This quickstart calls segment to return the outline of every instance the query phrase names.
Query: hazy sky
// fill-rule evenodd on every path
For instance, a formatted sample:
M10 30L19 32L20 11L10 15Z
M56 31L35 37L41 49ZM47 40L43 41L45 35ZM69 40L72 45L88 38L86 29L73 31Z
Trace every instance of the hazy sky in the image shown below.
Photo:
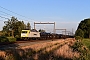
M80 21L84 19L85 18L89 18L90 14L90 0L1 0L0 3L0 16L4 17L9 18L12 16L14 16L18 18L18 20L22 20L26 22L30 22L33 29L33 22L55 22L56 24L56 28L66 28L66 29L71 31L73 29L75 31ZM6 19L0 17L0 29L1 31L4 24L3 22L7 20L8 19ZM45 27L42 27L38 26L36 27L43 28L47 29L52 30L52 27L54 26L48 25L48 27L44 25L41 25ZM14 12L9 12L12 11ZM3 9L4 8L6 9ZM9 10L11 11L8 11Z

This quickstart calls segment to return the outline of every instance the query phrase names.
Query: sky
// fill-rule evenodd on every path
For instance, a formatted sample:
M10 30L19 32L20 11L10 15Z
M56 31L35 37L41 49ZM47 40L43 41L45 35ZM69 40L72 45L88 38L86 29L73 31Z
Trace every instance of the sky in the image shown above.
M67 29L67 31L72 31L72 28L74 33L76 29L77 29L78 25L80 22L81 21L86 18L90 18L90 0L1 0L0 3L0 16L1 16L6 18L3 18L0 17L0 30L2 30L2 28L4 25L4 21L6 21L9 19L4 19L7 18L11 19L9 18L13 16L14 16L19 20L23 20L25 23L30 22L32 29L33 27L34 22L55 22L56 24L56 29ZM51 31L52 30L53 32L53 25L46 25L42 24L44 25L36 25L37 29L45 29L49 31Z

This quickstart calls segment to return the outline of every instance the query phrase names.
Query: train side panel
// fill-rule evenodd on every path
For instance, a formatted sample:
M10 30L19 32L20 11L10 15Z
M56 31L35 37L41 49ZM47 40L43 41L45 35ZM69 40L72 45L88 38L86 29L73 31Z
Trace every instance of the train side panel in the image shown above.
M30 32L28 35L28 37L33 38L31 37L36 38L40 37L40 32Z

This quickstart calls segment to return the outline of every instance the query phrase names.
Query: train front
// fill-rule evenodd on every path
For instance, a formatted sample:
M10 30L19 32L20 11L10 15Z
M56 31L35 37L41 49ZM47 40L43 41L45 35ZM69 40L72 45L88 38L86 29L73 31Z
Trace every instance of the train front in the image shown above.
M30 31L31 30L22 30L21 35L22 38L28 37L28 35Z

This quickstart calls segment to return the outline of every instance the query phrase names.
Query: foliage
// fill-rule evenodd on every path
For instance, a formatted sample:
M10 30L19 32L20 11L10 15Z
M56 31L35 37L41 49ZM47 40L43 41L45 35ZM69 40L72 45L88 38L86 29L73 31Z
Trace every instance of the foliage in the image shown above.
M75 36L75 39L78 40L82 40L83 38L79 36Z
M11 19L9 19L9 20L4 22L5 23L5 26L3 27L3 32L7 32L5 34L7 33L7 35L10 35L10 32L12 32L11 35L14 37L14 36L19 35L19 37L22 29L25 29L26 28L26 26L23 21L18 21L18 19L14 17L11 17ZM8 34L9 33L9 34Z
M86 19L85 19L81 21L77 29L77 31L80 30L81 29L82 30L84 34L84 38L90 38L90 18ZM75 33L77 36L77 32ZM81 36L80 34L79 36ZM78 33L79 33L79 32L78 31ZM81 35L81 32L80 33Z
M17 41L21 40L22 38L21 39L20 35L16 35L15 37Z
M0 42L9 42L8 38L5 36L0 36Z
M90 39L84 39L83 38L82 43L89 48L90 51Z
M80 41L81 40L77 40L72 47L74 51L80 51L80 50L83 45Z
M16 38L11 37L7 37L10 43L11 42L16 42Z
M31 30L31 27L29 22L28 21L26 28L27 29Z
M41 29L40 28L39 32L45 32L45 30Z
M75 36L79 36L83 38L84 36L84 34L82 30L80 29L79 29L75 32Z
M90 60L90 39L83 39L82 42L89 50L88 53L88 57L87 55L88 60Z
M89 60L90 59L89 55L90 57L90 52L86 46L85 47L83 42L82 41L84 40L80 41L82 40L78 40L78 42L77 40L73 46L71 46L73 49L73 51L78 51L76 52L80 53L80 57L77 59L76 57L76 60Z
M16 38L3 36L0 36L0 42L6 42L4 43L11 42L16 42Z

